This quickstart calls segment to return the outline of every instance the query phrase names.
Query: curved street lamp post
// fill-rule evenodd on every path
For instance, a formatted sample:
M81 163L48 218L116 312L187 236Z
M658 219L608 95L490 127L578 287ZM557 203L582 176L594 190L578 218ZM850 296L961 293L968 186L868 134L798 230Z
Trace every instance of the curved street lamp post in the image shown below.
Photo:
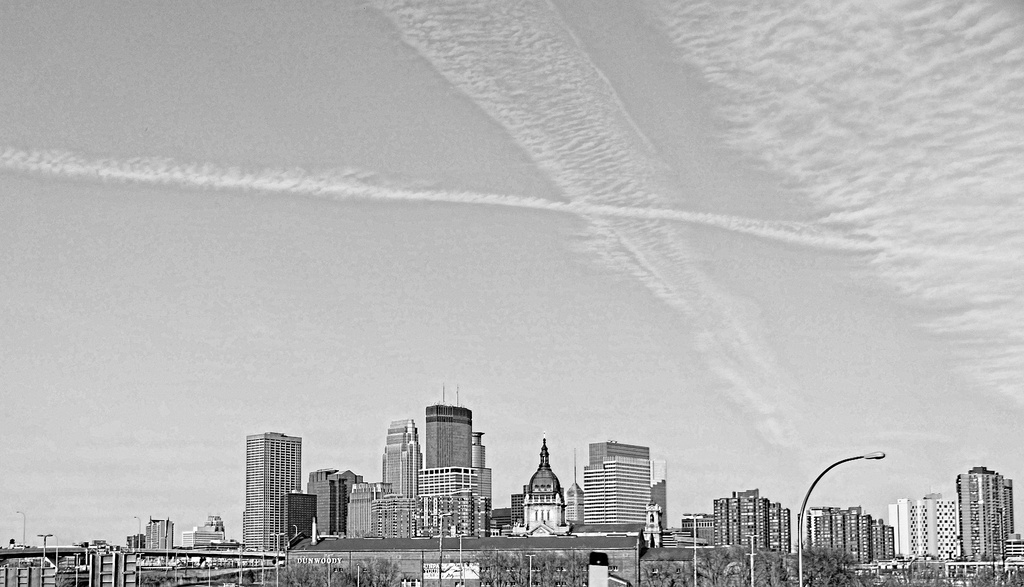
M811 485L804 497L798 516L798 587L804 587L803 574L803 542L805 519L806 506L811 493L821 478L831 470L841 464L859 459L876 460L882 459L886 456L884 452L878 451L857 456L846 458L835 462L820 473Z

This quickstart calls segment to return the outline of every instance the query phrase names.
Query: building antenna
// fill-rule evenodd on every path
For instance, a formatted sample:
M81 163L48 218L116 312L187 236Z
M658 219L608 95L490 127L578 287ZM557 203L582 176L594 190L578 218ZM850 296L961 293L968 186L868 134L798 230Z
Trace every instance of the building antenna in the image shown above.
M573 460L574 468L573 466L574 478L574 484L576 484L577 480L577 467L576 454L576 450L575 447L573 453L574 457Z
M446 384L442 383L442 406L445 402L445 385Z
M459 392L460 388L458 384L457 383L456 394L456 404L457 406L461 406L460 400L459 399Z

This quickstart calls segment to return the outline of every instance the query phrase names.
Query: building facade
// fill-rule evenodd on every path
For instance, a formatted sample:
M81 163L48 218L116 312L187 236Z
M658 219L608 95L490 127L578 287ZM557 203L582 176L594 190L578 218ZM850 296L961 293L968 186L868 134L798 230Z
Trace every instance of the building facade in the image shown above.
M336 469L322 469L309 473L306 493L315 495L317 499L317 509L316 516L319 534L343 536L347 534L347 517L349 497L353 486L357 483L363 483L363 477L348 470L339 473Z
M181 547L185 548L198 548L210 546L215 541L225 541L225 529L223 521L220 516L209 516L205 524L200 527L195 527L190 531L182 531Z
M349 501L347 517L348 528L347 537L370 537L375 536L376 529L373 518L373 503L393 493L392 485L384 483L357 483L353 486Z
M314 520L317 514L317 496L297 491L292 491L280 497L280 507L282 519L280 525L289 541L301 533L307 536L313 536ZM274 542L274 550L279 549L281 543L276 536Z
M754 536L756 547L783 552L789 552L791 547L790 511L779 503L760 497L758 488L746 491L733 492L732 497L714 500L714 542L715 546L750 545L750 536Z
M896 553L904 556L927 557L949 560L960 557L960 523L957 499L943 499L941 494L929 494L918 500L900 499L894 504L889 504L889 520L893 527Z
M837 550L849 553L857 563L867 563L879 560L891 559L893 555L888 536L892 534L891 527L875 521L869 514L864 514L861 507L853 507L844 509L832 507L814 507L809 513L810 538L807 544L813 547Z
M958 475L957 480L958 505L960 521L960 549L962 556L974 561L991 560L1000 560L1004 555L1004 549L1007 538L1014 533L1013 496L1012 480L1004 478L1001 474L983 467L974 467L968 473Z
M549 454L545 437L542 441L539 466L528 483L524 486L523 513L523 522L514 526L512 531L514 535L567 535L571 527L566 523L565 514L566 505L563 491L559 480L550 467Z
M412 419L391 421L388 431L386 444L382 458L382 481L391 484L396 495L413 498L418 497L418 471L423 468L423 455L420 445L418 431Z
M421 517L421 533L430 536L436 536L442 533L446 534L468 536L486 536L490 529L491 491L490 469L484 468L461 467L444 467L420 470L419 497Z
M150 518L146 526L146 533L145 540L146 548L153 549L168 549L173 548L174 523L168 519L156 519Z
M281 497L292 491L301 491L301 438L272 432L246 436L246 484L245 507L243 514L243 542L246 547L270 550L274 548L277 534L283 532L282 503Z
M651 501L651 462L649 456L649 448L609 441L589 444L589 464L584 469L584 523L589 524L618 523L644 523L646 518L646 507Z
M371 502L371 514L373 530L372 536L384 538L410 538L419 536L420 517L419 512L419 503L417 498L403 496L393 493L384 496Z
M465 467L472 467L473 440L472 431L472 411L463 407L438 404L426 407L426 439L424 468Z

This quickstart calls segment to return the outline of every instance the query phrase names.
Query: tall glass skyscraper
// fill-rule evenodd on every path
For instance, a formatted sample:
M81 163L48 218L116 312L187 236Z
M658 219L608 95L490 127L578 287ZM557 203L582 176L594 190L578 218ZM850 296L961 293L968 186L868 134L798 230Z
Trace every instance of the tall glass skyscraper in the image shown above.
M301 491L301 438L272 432L246 436L246 484L245 507L243 514L243 541L246 547L274 550L276 534L283 531L282 497L292 491Z
M426 407L426 435L425 468L456 467L472 467L472 410L459 406L438 404Z
M423 465L423 458L418 436L418 431L412 419L392 421L388 429L387 442L382 459L382 478L384 483L391 483L394 494L414 498L418 496L418 474Z

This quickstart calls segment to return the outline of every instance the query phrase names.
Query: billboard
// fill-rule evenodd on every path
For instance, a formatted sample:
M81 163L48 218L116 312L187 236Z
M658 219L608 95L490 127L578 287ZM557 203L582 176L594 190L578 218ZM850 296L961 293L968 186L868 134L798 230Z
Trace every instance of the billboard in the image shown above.
M479 563L471 562L465 562L461 564L457 562L444 562L441 568L442 573L441 580L458 580L462 579L471 580L480 580L480 567ZM423 563L423 580L438 580L438 563Z

